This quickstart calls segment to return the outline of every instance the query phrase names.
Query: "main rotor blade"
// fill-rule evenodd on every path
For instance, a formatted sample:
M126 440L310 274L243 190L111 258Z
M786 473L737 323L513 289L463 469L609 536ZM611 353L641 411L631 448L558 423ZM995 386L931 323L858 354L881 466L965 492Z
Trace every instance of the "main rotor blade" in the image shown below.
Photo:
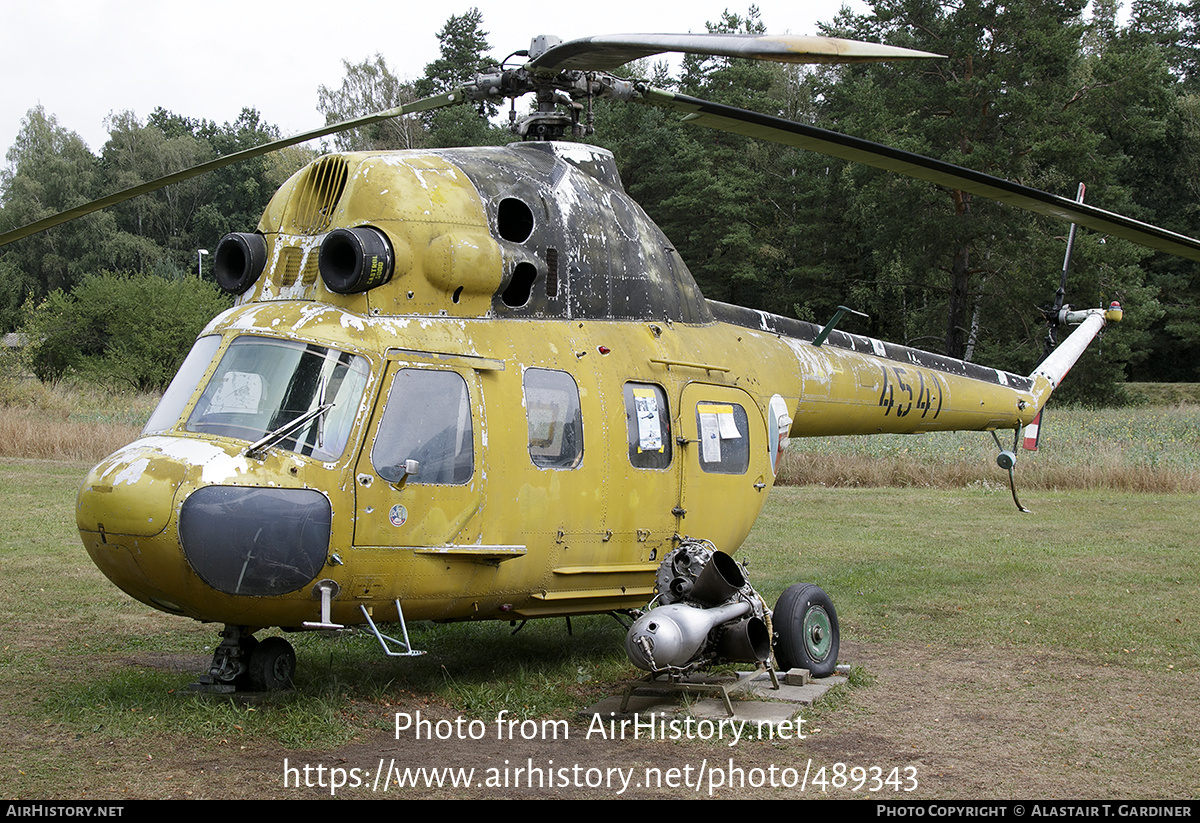
M535 69L611 71L626 63L665 52L673 52L766 60L789 63L850 63L934 57L941 55L871 43L817 36L725 34L617 34L582 38L559 44L534 57L530 62Z
M1194 260L1200 260L1200 240L1183 235L1124 216L983 173L851 136L650 87L638 101L682 112L686 122L813 151L899 173L954 189L958 189L1034 212L1074 223L1160 251Z
M329 125L219 157L199 165L125 189L85 204L0 234L0 247L4 245L113 205L220 168L290 146L355 128L369 125L399 116L428 111L464 102L468 98L461 87L448 92L425 98L390 109Z

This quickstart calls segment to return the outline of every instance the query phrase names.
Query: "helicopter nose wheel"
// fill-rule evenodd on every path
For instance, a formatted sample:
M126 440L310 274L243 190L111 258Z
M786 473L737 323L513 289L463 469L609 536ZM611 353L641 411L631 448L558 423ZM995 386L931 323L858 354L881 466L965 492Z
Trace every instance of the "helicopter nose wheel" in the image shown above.
M193 690L216 693L230 693L238 691L276 691L292 687L296 664L295 652L290 643L282 637L270 637L260 641L245 627L228 625L222 633L222 641L215 650L208 674L200 677L199 683L193 685Z
M773 622L776 629L775 656L781 669L806 668L813 677L827 677L835 672L840 645L840 634L838 620L831 598L819 587L812 584L795 584L781 595L773 613Z
M267 638L255 645L249 656L247 676L250 688L255 691L273 691L291 688L296 666L296 656L293 648L287 640L278 636Z

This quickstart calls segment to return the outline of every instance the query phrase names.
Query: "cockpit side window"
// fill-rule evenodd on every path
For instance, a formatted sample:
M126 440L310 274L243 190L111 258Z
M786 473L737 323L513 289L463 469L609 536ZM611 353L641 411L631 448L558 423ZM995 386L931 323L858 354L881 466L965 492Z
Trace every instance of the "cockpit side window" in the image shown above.
M209 335L198 339L181 366L143 430L142 434L153 434L168 430L177 423L188 401L196 390L200 380L210 364L221 342L220 335Z
M474 446L469 393L464 379L456 372L406 368L396 374L371 452L371 462L380 477L392 483L403 479L409 460L417 461L417 473L409 475L408 483L422 484L459 485L468 483L474 475Z
M280 434L271 445L326 461L340 457L352 430L370 370L365 357L304 342L242 335L231 342L188 417L185 428L190 432L220 436L254 442L275 432ZM190 372L190 366L180 371L180 377ZM199 342L192 354L201 351Z

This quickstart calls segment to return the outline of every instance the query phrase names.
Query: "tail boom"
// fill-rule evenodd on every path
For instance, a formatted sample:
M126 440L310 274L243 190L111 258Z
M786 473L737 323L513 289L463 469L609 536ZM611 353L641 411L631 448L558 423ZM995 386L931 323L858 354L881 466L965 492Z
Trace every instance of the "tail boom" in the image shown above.
M1058 387L1089 345L1109 322L1119 322L1123 313L1118 303L1114 303L1107 309L1098 308L1079 311L1063 310L1060 314L1059 322L1079 326L1030 374L1034 382L1033 392L1037 409L1041 409L1053 391Z

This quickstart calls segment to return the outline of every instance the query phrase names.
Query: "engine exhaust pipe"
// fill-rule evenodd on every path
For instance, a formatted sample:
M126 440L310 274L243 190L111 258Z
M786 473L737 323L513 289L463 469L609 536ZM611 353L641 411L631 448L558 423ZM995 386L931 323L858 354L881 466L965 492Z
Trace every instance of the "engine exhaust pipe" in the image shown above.
M741 569L735 560L730 555L718 550L712 553L712 557L697 577L689 597L707 606L713 606L727 601L745 585L746 581Z
M771 647L770 638L766 623L760 618L752 616L727 627L722 634L717 646L717 651L720 658L730 662L758 663L768 659Z
M248 233L231 233L224 236L219 242L215 251L214 274L218 287L230 294L240 294L248 290L265 270L267 259L267 246L263 235Z

